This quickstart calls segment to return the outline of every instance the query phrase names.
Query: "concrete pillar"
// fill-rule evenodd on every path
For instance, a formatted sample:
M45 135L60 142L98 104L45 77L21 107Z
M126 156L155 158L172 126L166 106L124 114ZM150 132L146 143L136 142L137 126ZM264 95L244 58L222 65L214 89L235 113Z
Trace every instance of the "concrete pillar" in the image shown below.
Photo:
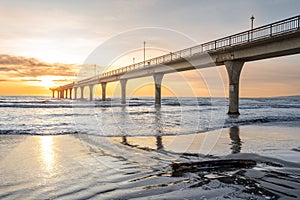
M64 90L61 90L60 93L60 98L64 98Z
M239 82L240 74L242 70L243 64L244 66L244 61L236 60L238 61L227 61L225 62L225 66L227 70L229 81L229 103L228 114L235 114L239 115Z
M70 93L69 99L72 99L72 88L69 89Z
M108 83L101 83L102 91L102 101L106 101L106 84Z
M68 89L66 89L65 92L65 99L69 98L68 97Z
M81 88L81 99L85 98L84 97L84 86L79 87Z
M164 74L154 74L153 76L155 84L155 105L156 107L160 107L161 105L161 85Z
M77 87L75 87L74 90L74 98L76 101L77 97Z
M89 100L92 101L93 101L93 89L94 85L89 85L90 95Z
M121 86L121 102L122 104L126 104L126 87L127 79L122 79L120 80Z
M52 90L52 98L56 97L55 96L55 93L54 95L55 91L56 90Z
M57 93L57 97L59 100L60 96L60 91L58 89Z

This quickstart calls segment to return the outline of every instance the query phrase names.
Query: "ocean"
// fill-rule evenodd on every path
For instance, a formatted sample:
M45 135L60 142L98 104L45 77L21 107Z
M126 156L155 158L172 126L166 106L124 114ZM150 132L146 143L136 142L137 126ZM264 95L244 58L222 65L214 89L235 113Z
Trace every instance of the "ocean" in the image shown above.
M0 96L0 170L0 199L158 199L300 199L300 193L300 96L265 98L240 98L240 116L227 116L227 98L205 98L173 97L163 98L161 108L155 107L153 98L140 97L128 98L126 105L121 105L119 98L108 101L80 101L39 97ZM176 174L172 164L210 161L239 160L254 160L255 166L241 166L213 165L209 167L200 167L195 170L183 170Z

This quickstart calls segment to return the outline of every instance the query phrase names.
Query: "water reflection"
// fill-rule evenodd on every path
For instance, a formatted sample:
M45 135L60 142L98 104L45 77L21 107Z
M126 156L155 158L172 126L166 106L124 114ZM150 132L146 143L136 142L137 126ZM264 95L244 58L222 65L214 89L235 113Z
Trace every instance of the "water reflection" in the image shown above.
M160 107L156 107L155 110L155 124L156 134L161 134L162 132L163 125L161 113L161 109ZM162 136L156 136L156 142L157 150L163 150Z
M127 137L126 136L122 136L122 144L127 145L128 145L127 141Z
M161 118L161 111L159 107L156 107L155 110L154 118L155 120L155 128L154 126L155 132L158 136L154 136L156 140L156 149L159 150L163 150L164 148L162 138L164 137L159 135L163 133L162 132L163 124ZM128 142L127 136L122 136L122 140L121 142L122 144L131 146L130 142ZM150 138L148 141L149 143L151 142ZM132 137L136 139L138 137ZM151 138L152 136L148 137ZM152 146L150 144L148 145ZM121 110L124 111L123 109ZM121 112L123 113L125 112Z
M235 127L231 127L229 130L230 139L232 140L231 143L231 147L230 149L232 150L232 154L235 154L240 153L241 149L241 147L242 143L240 138L239 135L240 131L238 126L233 126Z
M163 150L164 146L163 148L162 137L163 136L156 136L156 142L157 150Z
M53 136L42 136L41 138L40 136L40 141L41 155L41 159L43 162L44 166L47 171L51 171L53 169L54 161L53 141Z

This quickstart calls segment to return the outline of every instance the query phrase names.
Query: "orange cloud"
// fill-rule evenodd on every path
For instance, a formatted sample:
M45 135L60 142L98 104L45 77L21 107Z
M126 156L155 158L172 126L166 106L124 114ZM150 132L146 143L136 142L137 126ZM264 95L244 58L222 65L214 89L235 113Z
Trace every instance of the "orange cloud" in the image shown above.
M78 68L78 66L73 64L53 63L46 63L34 58L29 58L18 56L6 55L0 54L0 72L1 72L5 73L7 77L27 77L50 76L73 76L75 72Z

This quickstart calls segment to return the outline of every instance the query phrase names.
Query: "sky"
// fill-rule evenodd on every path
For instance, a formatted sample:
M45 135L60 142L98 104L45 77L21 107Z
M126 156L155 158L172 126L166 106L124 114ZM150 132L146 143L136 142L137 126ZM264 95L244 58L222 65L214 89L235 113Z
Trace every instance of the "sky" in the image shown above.
M254 27L256 27L300 14L300 0L255 0L251 1L231 0L212 0L208 1L200 0L113 0L57 0L47 1L29 0L25 1L17 0L0 0L0 85L0 95L51 95L49 88L75 81L84 71L86 76L138 62L143 60L143 42L146 41L146 59L192 46L246 30L250 28L250 16L255 15ZM300 95L299 65L300 61L300 54L277 58L246 63L242 71L240 96L245 97L279 96ZM226 71L224 66L202 69L165 76L163 82L163 95L169 96L227 96L228 90L228 81ZM153 96L153 81L149 78L143 78L128 83L129 94L137 96ZM108 84L108 96L118 95L119 91L117 83ZM101 92L96 87L95 91L98 96Z

